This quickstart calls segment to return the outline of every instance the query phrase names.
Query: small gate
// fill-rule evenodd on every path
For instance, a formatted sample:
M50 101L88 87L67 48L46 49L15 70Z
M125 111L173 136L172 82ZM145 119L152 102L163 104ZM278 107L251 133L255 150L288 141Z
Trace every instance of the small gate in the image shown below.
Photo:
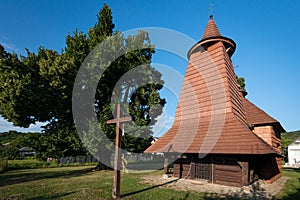
M191 178L194 179L202 179L209 180L211 183L212 179L212 167L211 163L193 163L192 161L191 166Z

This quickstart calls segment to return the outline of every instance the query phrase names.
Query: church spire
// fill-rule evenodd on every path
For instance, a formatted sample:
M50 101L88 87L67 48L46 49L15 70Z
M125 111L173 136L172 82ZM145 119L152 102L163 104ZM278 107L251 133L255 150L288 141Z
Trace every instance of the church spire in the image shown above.
M213 16L214 15L210 14L210 18L207 24L204 32L202 37L200 41L191 48L188 53L188 58L190 58L190 55L195 52L200 50L202 48L206 49L209 45L210 46L215 43L221 41L226 49L227 52L230 57L232 56L235 50L236 46L235 42L232 39L222 36L213 18Z
M206 28L202 37L202 40L213 37L218 37L222 36L218 29L218 28L214 20L213 21L213 16L211 13L210 18L207 24Z

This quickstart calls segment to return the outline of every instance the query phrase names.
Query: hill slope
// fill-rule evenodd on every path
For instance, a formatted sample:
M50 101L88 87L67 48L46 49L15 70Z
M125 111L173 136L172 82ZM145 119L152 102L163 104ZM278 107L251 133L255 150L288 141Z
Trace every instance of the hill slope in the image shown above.
M16 139L17 137L21 135L22 137L22 133L15 131L8 131L10 132L6 132L0 133L0 145L7 143L9 143Z
M281 135L282 148L288 147L286 146L290 144L298 138L300 138L300 130L291 132L283 133Z

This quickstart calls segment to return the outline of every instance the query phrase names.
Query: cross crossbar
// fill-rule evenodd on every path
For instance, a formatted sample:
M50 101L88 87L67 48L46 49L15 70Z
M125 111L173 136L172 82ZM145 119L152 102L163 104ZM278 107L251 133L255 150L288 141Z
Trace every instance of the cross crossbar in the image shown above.
M121 123L124 122L132 121L132 118L130 117L124 117L117 119L118 118L114 119L111 119L107 121L107 124Z

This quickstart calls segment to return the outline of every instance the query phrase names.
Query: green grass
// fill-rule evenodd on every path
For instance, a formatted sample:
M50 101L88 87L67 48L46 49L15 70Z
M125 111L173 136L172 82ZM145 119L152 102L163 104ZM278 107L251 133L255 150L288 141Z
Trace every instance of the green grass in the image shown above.
M113 182L113 171L100 171L92 172L92 166L74 166L72 167L46 168L38 169L33 169L13 170L0 174L0 199L29 199L33 200L44 199L82 199L86 200L93 199L111 199L112 186ZM151 185L143 183L141 177L149 175L161 175L163 171L154 171L146 173L132 173L126 174L122 173L121 180L121 199L130 200L167 199L171 200L180 199L222 199L215 194L199 193L192 191L177 191L163 187L159 187L162 185ZM288 176L291 177L286 184L286 186L281 194L276 198L281 199L300 199L300 171L296 169L284 169L284 176Z
M33 200L38 199L107 199L111 199L112 184L113 178L113 171L102 171L92 172L91 167L85 166L79 167L68 167L54 168L32 169L7 171L3 174L0 174L0 199L29 199ZM121 189L122 199L139 199L143 200L150 199L198 199L205 194L186 191L187 192L180 192L165 188L163 189L157 186L153 186L148 184L140 184L141 180L140 177L146 175L145 173L132 173L128 174L122 174L121 183ZM162 173L161 171L153 173Z
M286 183L284 188L280 195L278 195L279 200L280 199L299 200L300 198L300 169L284 169L283 172L283 176L287 176L291 178L286 182Z
M26 169L44 168L47 167L57 167L57 164L54 162L47 162L34 159L25 159L23 160L8 160L8 170Z

